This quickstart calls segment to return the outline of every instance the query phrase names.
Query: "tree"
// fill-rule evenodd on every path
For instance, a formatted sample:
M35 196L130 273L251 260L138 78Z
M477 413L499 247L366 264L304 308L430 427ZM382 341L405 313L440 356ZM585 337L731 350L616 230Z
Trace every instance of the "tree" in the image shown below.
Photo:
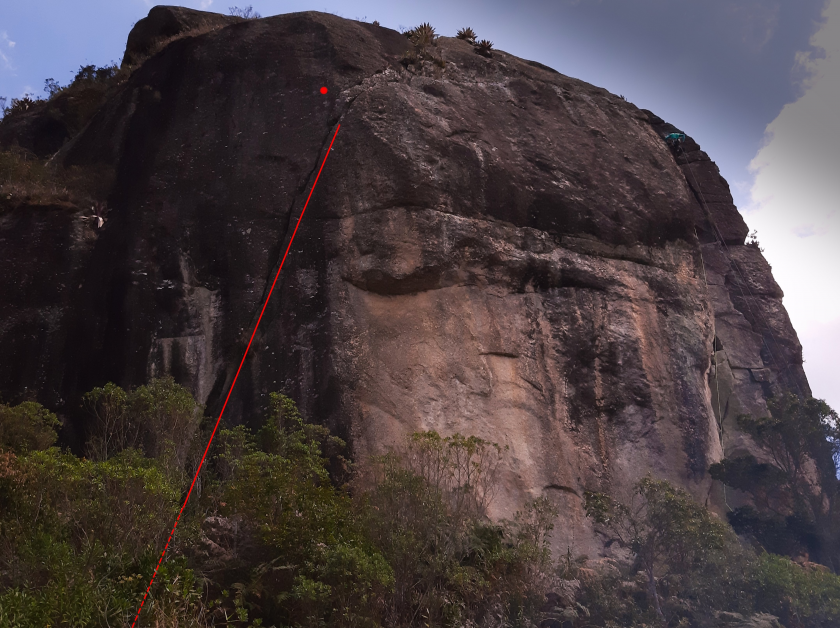
M331 453L334 458L345 445L342 440L331 436L326 428L305 423L292 399L272 392L270 412L262 428L254 435L242 427L220 432L221 441L213 460L214 468L221 469L229 479L219 486L222 514L242 518L246 533L255 535L257 548L253 555L260 558L249 568L248 578L240 584L250 593L242 603L259 609L263 617L289 625L366 625L375 620L384 591L392 585L392 572L384 557L367 540L348 493L332 483L328 469Z
M50 98L56 95L62 88L53 78L49 78L45 80L45 84L44 91L48 93Z
M238 7L229 7L229 15L240 17L244 19L258 19L262 17L258 12L254 11L252 6L250 5L243 9Z
M140 440L140 428L128 411L128 395L122 388L110 382L103 387L95 388L83 396L83 404L94 421L88 435L86 450L88 457L95 460L106 460L115 454L127 448L138 447Z
M492 442L456 434L445 438L431 431L412 434L402 448L371 459L361 479L357 497L362 507L369 536L389 562L394 574L394 591L386 600L385 624L391 625L412 625L420 621L428 625L475 625L492 621L501 625L537 621L553 576L548 538L558 511L545 497L526 504L513 521L494 523L487 518L487 509L496 487L498 467L505 449Z
M203 407L197 403L187 389L175 383L172 377L152 379L148 385L139 387L128 396L129 408L134 420L142 427L142 446L148 457L166 460L166 465L173 469L182 469L187 460L187 455L203 414Z
M737 543L728 527L691 498L689 494L665 481L652 479L649 475L635 485L635 498L629 506L603 493L585 492L585 508L587 513L608 537L607 545L615 543L631 552L634 562L633 570L640 569L646 576L648 601L661 624L668 624L661 599L658 580L668 583L668 589L696 599L700 610L714 607L707 598L716 594L702 583L709 582L707 571L719 571L719 579L724 579L725 549L737 556Z
M840 483L837 478L840 449L840 427L837 414L824 401L812 398L802 399L789 393L772 398L768 403L770 416L758 418L742 415L738 417L738 424L767 454L771 462L760 463L752 456L727 459L710 467L712 477L751 495L760 512L749 506L740 508L730 514L730 520L737 532L749 532L766 549L777 549L784 546L793 554L793 544L809 550L816 558L836 571L840 568ZM780 536L781 530L785 530L786 539Z
M24 402L13 407L0 403L0 451L7 450L20 454L30 451L46 449L55 443L57 436L56 430L60 425L58 417L36 402Z
M92 390L83 396L83 405L94 420L89 433L86 449L88 456L97 460L105 460L117 453L129 448L142 448L146 456L164 461L164 465L172 474L183 471L194 438L197 432L203 410L187 389L175 383L172 377L152 379L149 384L128 392L113 383Z

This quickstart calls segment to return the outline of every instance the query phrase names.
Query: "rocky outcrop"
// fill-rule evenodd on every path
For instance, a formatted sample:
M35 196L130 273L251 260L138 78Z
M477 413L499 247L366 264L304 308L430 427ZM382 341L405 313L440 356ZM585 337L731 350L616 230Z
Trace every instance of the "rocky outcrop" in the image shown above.
M482 58L464 41L441 37L434 50L439 62L402 63L408 40L390 29L311 12L241 22L174 41L143 64L82 132L55 157L66 165L111 164L117 172L110 217L71 283L53 285L52 302L66 303L56 327L20 335L23 305L9 306L1 343L18 342L15 356L30 351L34 375L2 381L7 399L27 387L69 411L81 393L110 379L127 386L170 372L217 413L336 124L342 126L225 415L230 422L254 421L272 390L283 390L297 400L306 414L348 437L359 458L394 444L417 429L474 434L510 447L492 513L508 517L529 497L550 495L562 509L554 545L594 555L602 548L582 510L583 490L602 490L627 498L634 481L648 473L674 481L714 508L726 507L706 470L725 453L752 446L733 424L738 411L761 411L773 387L806 386L799 345L781 304L781 293L758 249L743 244L747 231L715 166L692 140L675 155L662 139L665 122L606 91L500 51ZM31 271L18 262L19 276L6 281L25 281Z
M135 65L141 62L165 40L176 38L188 33L206 32L241 21L239 17L223 15L176 6L155 6L150 10L148 15L137 22L129 34L122 63L123 66Z

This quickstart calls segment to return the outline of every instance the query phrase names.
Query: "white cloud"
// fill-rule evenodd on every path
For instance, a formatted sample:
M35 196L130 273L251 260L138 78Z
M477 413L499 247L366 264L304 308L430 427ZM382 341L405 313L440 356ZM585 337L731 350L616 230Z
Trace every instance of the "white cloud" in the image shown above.
M840 113L840 0L831 0L824 11L826 20L810 42L825 54L810 56L801 54L797 56L798 69L806 71L802 95L796 102L786 105L776 119L766 128L766 142L750 164L756 179L751 190L752 204L747 216L750 226L758 230L758 235L777 280L785 292L785 305L803 343L807 371L816 397L825 397L834 408L840 407L840 371L831 362L840 351L840 337L835 331L822 340L814 336L817 330L836 330L840 325ZM824 373L815 369L831 369Z
M14 67L10 58L3 51L3 47L0 43L0 65L2 65L3 69L10 70L14 70ZM14 48L16 42L9 40L7 32L3 31L0 34L0 42L10 48Z
M760 52L776 33L778 29L781 7L781 3L777 0L772 1L764 0L739 0L739 1L726 6L725 11L727 18L737 28L741 41L748 50L755 53Z
M201 0L200 7L202 10L208 8L213 4L213 0Z

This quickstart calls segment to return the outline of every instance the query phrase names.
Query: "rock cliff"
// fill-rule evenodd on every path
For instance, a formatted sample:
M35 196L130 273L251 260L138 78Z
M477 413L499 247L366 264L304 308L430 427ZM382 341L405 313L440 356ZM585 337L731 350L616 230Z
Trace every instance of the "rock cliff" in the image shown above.
M221 18L213 25L186 11L157 6L131 33L126 57L153 49L154 39L182 35L148 58L53 160L66 166L93 164L116 170L108 221L98 231L74 209L20 205L0 213L0 385L6 401L30 394L66 415L68 441L80 438L84 421L73 412L82 393L109 380L128 387L169 372L217 413L336 124L342 126L225 415L231 423L254 418L274 389L287 391L309 416L349 438L356 456L379 451L418 429L474 434L510 447L492 513L508 517L528 497L550 495L562 508L554 546L594 555L602 549L582 511L584 489L627 496L634 481L649 472L677 483L719 512L734 501L708 478L708 464L752 446L733 421L739 412L763 412L766 398L779 388L807 392L800 346L783 307L781 291L759 249L745 244L747 229L716 166L691 138L674 150L662 138L673 126L607 91L498 50L485 59L465 41L441 37L432 51L439 61L404 62L408 39L393 30L311 11L249 21Z

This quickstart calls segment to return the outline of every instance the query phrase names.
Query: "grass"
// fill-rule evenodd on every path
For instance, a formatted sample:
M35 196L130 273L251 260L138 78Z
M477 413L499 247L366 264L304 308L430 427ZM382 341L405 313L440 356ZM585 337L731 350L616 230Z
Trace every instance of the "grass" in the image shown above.
M143 64L147 60L160 52L170 44L178 40L190 37L196 37L225 28L229 24L220 24L209 21L203 21L191 28L169 37L157 40L149 50L149 51L136 57L135 62L127 66L127 69L132 72ZM257 19L240 17L238 21L243 21L247 19ZM230 16L234 18L239 16Z
M87 167L75 166L65 169L47 163L34 157L23 150L13 148L0 152L0 211L10 209L22 204L48 206L78 207L104 200L112 184L113 176L111 169L104 167Z

